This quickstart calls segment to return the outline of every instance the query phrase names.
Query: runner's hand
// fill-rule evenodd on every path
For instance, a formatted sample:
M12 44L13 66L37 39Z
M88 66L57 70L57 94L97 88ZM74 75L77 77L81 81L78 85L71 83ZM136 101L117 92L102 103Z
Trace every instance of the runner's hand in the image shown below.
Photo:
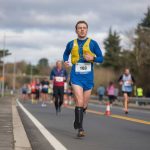
M69 62L67 61L64 62L65 67L69 67Z
M121 81L118 83L121 85L124 83Z
M84 57L86 61L93 61L94 60L94 56L87 54L85 54Z

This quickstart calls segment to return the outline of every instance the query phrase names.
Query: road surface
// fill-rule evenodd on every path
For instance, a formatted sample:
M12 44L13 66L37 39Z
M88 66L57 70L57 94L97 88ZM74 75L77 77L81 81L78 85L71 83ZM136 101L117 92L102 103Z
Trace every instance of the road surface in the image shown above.
M92 104L90 103L88 108L87 113L84 118L84 128L86 132L86 136L82 138L76 138L77 131L73 129L74 112L74 108L69 106L70 107L63 107L61 114L56 116L55 110L54 108L54 104L47 104L47 107L41 107L41 103L35 104L31 104L30 100L25 102L19 102L18 109L26 131L29 139L31 143L33 150L51 150L55 149L60 150L117 150L150 150L150 113L149 111L130 109L128 115L125 115L122 110L122 108L113 106L111 109L112 116L108 116L104 115L106 108L105 106L101 105Z

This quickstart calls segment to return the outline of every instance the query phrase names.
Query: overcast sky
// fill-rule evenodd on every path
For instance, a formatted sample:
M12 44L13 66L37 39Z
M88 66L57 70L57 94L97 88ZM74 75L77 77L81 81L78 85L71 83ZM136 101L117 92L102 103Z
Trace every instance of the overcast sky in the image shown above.
M47 58L51 64L58 59L61 59L67 43L76 37L74 30L74 26L78 20L86 20L89 25L89 29L88 36L92 38L98 42L104 54L103 41L107 35L110 27L115 30L120 34L122 39L125 40L125 32L128 31L134 30L139 22L143 19L144 15L147 11L148 6L150 6L149 0L0 0L0 48L4 48L4 38L6 42L5 48L10 50L13 55L6 57L4 61L11 62L23 60L36 64L40 58Z

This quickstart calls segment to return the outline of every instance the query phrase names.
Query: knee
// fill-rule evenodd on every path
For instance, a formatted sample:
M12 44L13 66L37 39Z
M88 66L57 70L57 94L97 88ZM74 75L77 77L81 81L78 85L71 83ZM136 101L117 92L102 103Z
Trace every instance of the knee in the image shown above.
M84 106L84 102L82 101L77 101L77 106L79 107L83 107Z

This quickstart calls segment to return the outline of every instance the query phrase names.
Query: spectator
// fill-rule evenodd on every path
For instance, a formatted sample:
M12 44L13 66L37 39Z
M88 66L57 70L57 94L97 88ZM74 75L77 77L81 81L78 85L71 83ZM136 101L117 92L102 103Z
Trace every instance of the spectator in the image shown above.
M114 93L114 99L117 100L118 99L119 89L116 87L115 86Z
M137 87L137 95L139 99L142 100L140 98L144 97L143 96L143 90L141 86ZM137 103L140 105L143 105L141 104L146 105L144 104L146 103L141 101Z
M105 96L105 87L102 85L100 85L97 90L97 93L99 97L99 101L102 101L103 99L104 94Z

